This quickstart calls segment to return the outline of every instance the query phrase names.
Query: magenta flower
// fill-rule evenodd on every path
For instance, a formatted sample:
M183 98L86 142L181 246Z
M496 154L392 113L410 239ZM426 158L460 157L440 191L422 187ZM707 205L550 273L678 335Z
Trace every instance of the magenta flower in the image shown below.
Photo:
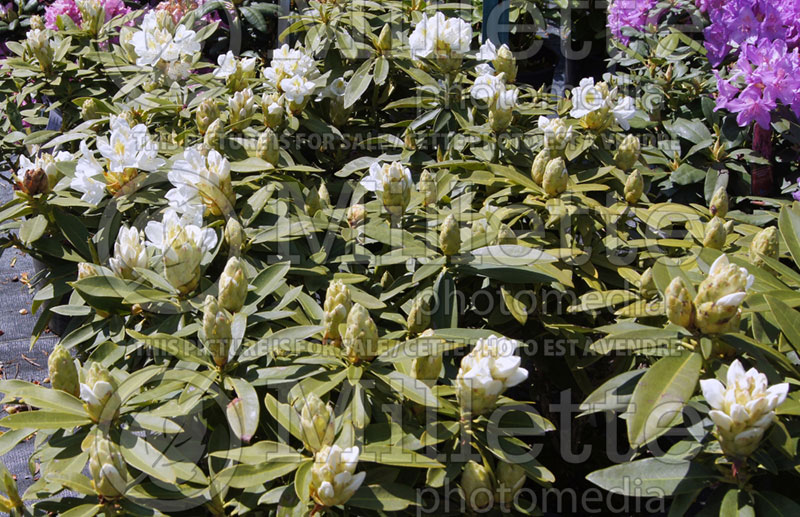
M57 20L61 16L69 18L78 25L80 25L81 19L81 15L74 0L55 0L52 4L46 7L45 12L45 19L46 27L53 30L58 30Z

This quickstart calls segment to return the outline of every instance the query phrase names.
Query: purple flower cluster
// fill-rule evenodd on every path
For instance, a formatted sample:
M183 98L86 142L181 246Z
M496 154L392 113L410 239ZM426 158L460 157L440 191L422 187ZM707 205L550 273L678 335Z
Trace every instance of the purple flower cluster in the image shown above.
M657 21L658 16L651 16L652 10L659 0L614 0L608 8L607 26L613 35L623 43L627 45L631 39L622 33L623 28L629 27L640 31L645 28L647 24Z
M723 108L738 114L737 121L741 127L755 121L766 130L770 125L770 113L778 107L778 102L790 107L800 116L800 55L797 48L789 50L786 42L779 40L771 41L765 38L755 42L742 45L738 60L732 70L730 79L725 80L716 72L719 94L717 101L717 109Z
M45 12L45 23L47 28L54 30L58 30L57 20L59 16L69 17L76 25L80 25L82 21L82 17L75 0L55 0L52 4L46 7ZM124 15L130 12L129 8L125 6L123 0L101 0L105 11L106 21L120 15Z
M698 7L707 11L712 24L705 30L705 45L708 51L708 57L713 66L719 66L730 53L748 42L753 43L763 40L784 40L790 48L800 43L800 1L796 0L777 1L770 0L698 0Z
M779 2L772 0L696 0L699 8L707 12L712 24L705 29L705 45L711 65L719 68L728 57L738 57L731 66L729 77L725 79L719 72L715 72L718 84L717 109L726 109L737 114L737 123L743 127L755 121L763 128L769 128L771 113L778 107L778 103L789 106L800 116L800 59L797 48L800 41L800 0L790 0Z

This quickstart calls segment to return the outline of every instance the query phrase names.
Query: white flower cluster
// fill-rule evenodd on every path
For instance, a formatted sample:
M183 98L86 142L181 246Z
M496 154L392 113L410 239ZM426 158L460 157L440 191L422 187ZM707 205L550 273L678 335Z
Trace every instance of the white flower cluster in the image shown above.
M480 339L473 350L462 359L456 380L456 391L463 409L471 411L473 415L478 415L494 406L500 394L506 389L522 382L527 378L528 374L527 370L520 367L521 358L515 354L518 345L517 341L493 335L485 339Z
M410 201L411 192L414 186L410 170L398 162L386 163L376 162L371 165L368 175L363 178L360 183L366 190L376 193L380 192L382 201L386 209L392 214L397 216L402 215Z
M149 221L144 231L149 245L160 251L166 280L182 294L186 294L192 291L197 285L201 276L200 265L204 254L216 246L218 238L216 233L213 229L205 228L183 218L172 208L168 208L165 212L161 222Z
M358 447L353 447L342 449L337 445L326 446L316 454L312 470L311 495L318 504L325 507L331 507L343 504L350 499L363 482L366 475L366 472L354 473L359 461L360 451Z
M302 109L306 101L316 91L316 85L314 81L318 74L314 59L299 49L292 49L285 44L274 51L270 66L264 70L264 76L268 82L278 93L282 94L288 103L290 111L297 112Z
M171 19L167 16L158 16L156 10L150 10L143 18L140 31L132 35L131 42L137 56L136 64L140 66L152 66L158 68L168 77L173 80L179 80L188 77L194 56L202 49L195 32L182 24L177 26L173 31L170 25Z
M213 72L214 77L225 80L229 86L234 91L238 91L246 87L248 80L255 76L256 58L253 57L241 59L236 58L231 50L226 53L218 57L218 68Z
M630 129L630 121L635 115L634 101L631 97L619 95L617 88L609 89L607 82L595 83L594 78L583 78L577 87L573 88L571 97L573 106L570 115L575 118L581 119L583 125L589 129L600 131L607 129L615 122L624 130Z
M234 199L231 178L229 161L217 151L212 149L205 157L198 148L187 148L183 154L183 158L175 162L168 174L168 178L174 187L166 195L170 206L186 220L196 225L202 225L203 216L206 211L211 214L218 215L226 214L231 210Z
M513 110L517 105L519 89L508 86L506 72L497 70L488 64L484 63L475 68L478 75L471 88L470 93L474 99L486 102L489 107L489 122L493 131L500 132L504 130L510 125L513 115ZM497 61L497 51L491 41L487 41L481 48L479 56L494 56ZM504 66L499 68L509 68Z
M737 359L729 367L727 373L726 386L716 379L705 379L700 381L703 396L712 408L708 415L717 426L718 434L723 451L735 457L747 457L756 450L765 432L771 425L775 417L774 410L785 401L789 387L788 383L782 383L770 387L765 375L752 368L746 371Z
M71 188L82 193L81 199L96 206L103 198L107 190L115 194L141 171L153 172L166 163L158 155L157 145L150 135L145 124L138 124L132 127L124 117L112 116L110 120L110 136L97 138L96 146L104 161L99 161L88 147L85 141L81 141L80 148L82 156L76 166L75 175L70 184Z
M426 14L422 14L422 19L417 23L409 38L409 44L412 59L417 60L423 58L439 60L440 64L449 69L457 68L465 54L469 52L473 34L472 27L466 22L458 18L448 18L438 11L434 16L430 17Z
M146 247L142 233L136 227L131 227L123 226L120 230L114 248L114 256L109 259L109 267L119 277L133 280L139 278L139 273L134 270L136 268L148 268L152 249Z

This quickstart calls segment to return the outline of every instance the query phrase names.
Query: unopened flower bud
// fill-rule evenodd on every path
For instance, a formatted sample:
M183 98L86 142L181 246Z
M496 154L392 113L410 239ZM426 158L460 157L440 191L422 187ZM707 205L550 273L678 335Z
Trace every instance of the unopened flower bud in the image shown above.
M204 145L211 149L219 150L221 149L222 141L226 135L223 123L221 119L215 119L208 127L204 136Z
M515 82L517 73L517 67L515 58L507 45L503 43L497 51L497 57L491 62L497 74L504 73L505 81L510 84Z
M568 172L564 160L559 157L550 161L547 165L543 179L543 187L548 197L557 197L567 189L568 181Z
M440 249L445 256L451 256L456 255L460 252L461 243L460 230L459 225L454 216L450 213L445 219L442 225L439 237Z
M422 203L423 206L428 206L436 203L438 196L436 180L435 176L429 172L426 168L421 174L418 189L423 198Z
M209 127L215 120L219 119L219 109L217 103L212 99L206 99L199 104L196 111L196 122L198 129L201 134L205 135Z
M629 175L625 183L624 192L625 199L629 204L633 205L637 203L641 197L643 192L644 184L643 178L641 173L638 169L634 169Z
M761 255L771 258L777 259L779 251L779 244L777 228L773 226L761 230L753 239L750 244L749 251L750 262L759 267L765 268L766 264Z
M628 134L618 148L614 157L615 162L617 167L622 170L625 171L632 169L638 160L640 155L640 142L638 138L632 134Z
M78 263L78 274L77 279L80 280L90 277L99 275L99 273L95 265L95 264L84 262Z
M433 353L428 355L424 355L414 358L412 362L411 372L411 376L432 388L436 384L441 372L443 361L442 353ZM428 329L421 333L419 339L429 338L424 340L433 344L433 338L429 337L433 334L433 329Z
M230 249L232 254L239 256L245 238L244 231L241 224L236 217L230 217L226 224L224 232L224 238Z
M526 481L526 475L525 471L521 466L503 461L499 461L495 472L497 484L496 495L497 501L504 507L510 507L515 500L517 495Z
M118 446L107 438L98 433L93 437L89 452L89 468L92 478L92 484L98 495L110 500L117 499L124 495L127 487L127 472L124 460Z
M231 256L228 260L219 282L219 305L223 308L232 313L238 312L242 309L247 293L248 284L240 259L235 256Z
M393 277L389 271L385 271L381 277L380 282L380 284L383 289L387 289L394 282L394 278Z
M318 194L321 202L324 206L331 206L331 200L329 192L324 181L322 181L318 190Z
M656 286L653 275L651 267L648 267L641 276L640 281L639 290L643 297L648 298L652 298L656 291Z
M211 354L215 363L218 367L222 367L227 363L232 340L231 321L230 314L221 307L213 296L208 295L205 300L203 311L203 342L207 349Z
M691 295L681 277L675 277L671 282L665 292L666 313L669 321L676 325L686 328L691 328L695 317L695 308L691 298Z
M715 191L709 204L709 209L712 215L724 219L728 212L729 208L729 197L724 187L719 187Z
M96 100L92 98L84 100L81 106L81 117L83 121L94 120L100 118L98 111L98 105Z
M281 95L276 93L272 94L265 94L262 97L262 109L264 116L264 121L266 126L274 130L280 127L284 120L285 114L285 110L283 106L284 100Z
M255 102L252 90L249 87L235 93L229 98L228 105L229 117L230 115L229 123L234 130L242 131L250 125L257 108Z
M365 222L366 218L366 207L362 204L354 204L347 209L346 216L348 223L351 228L355 228L361 225Z
M419 334L428 328L431 319L430 306L428 302L424 296L419 296L413 302L407 318L407 324L408 332L412 334Z
M41 168L27 169L18 184L21 191L29 195L34 196L48 193L50 189L48 177L45 171Z
M547 166L551 158L551 152L547 149L542 149L536 156L533 162L531 170L531 178L539 185L543 184L544 177Z
M377 46L379 50L384 51L390 50L392 47L392 37L390 24L386 23L383 27L378 38Z
M494 491L491 475L486 467L471 460L464 467L461 478L461 485L467 505L472 511L479 511L485 509L493 503Z
M67 349L59 344L55 346L48 358L48 369L52 388L66 392L76 397L80 397L80 385L78 371L73 358Z
M734 232L735 228L735 221L731 220L730 220L725 223L723 227L725 231L726 235L730 235Z
M352 301L350 289L347 285L338 280L334 280L327 288L326 295L323 307L324 312L323 317L324 335L325 339L337 340L342 336L338 327L347 321L348 315L352 307Z
M260 136L257 145L257 153L258 157L271 164L274 166L278 166L280 155L280 146L278 138L274 131L268 127Z
M30 25L30 29L39 30L45 30L46 26L44 21L42 17L38 15L32 15L29 20Z
M326 405L316 394L310 393L302 402L302 406L300 409L300 421L303 438L303 442L308 450L317 453L325 447L333 444L335 431L335 419L333 409L330 405Z
M724 227L724 222L719 216L714 216L706 227L706 233L703 242L703 246L709 248L720 250L724 247L727 237L727 233Z
M97 423L104 423L116 419L119 414L121 401L117 392L117 385L109 371L98 363L94 361L91 365L84 378L85 382L80 384L80 397L84 402L84 407L93 421Z
M719 334L738 330L742 314L740 306L747 295L747 291L755 279L744 268L731 264L727 256L723 254L713 263L706 278L699 286L697 295L693 301L696 308L696 326L703 334Z
M342 340L343 351L348 358L352 363L357 363L361 361L368 361L372 359L377 355L379 342L377 328L367 309L356 302L351 309L347 317L347 323L345 333Z

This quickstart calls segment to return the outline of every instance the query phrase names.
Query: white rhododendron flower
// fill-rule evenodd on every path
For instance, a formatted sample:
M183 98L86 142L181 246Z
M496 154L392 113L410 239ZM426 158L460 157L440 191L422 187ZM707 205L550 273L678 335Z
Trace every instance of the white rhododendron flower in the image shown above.
M355 473L358 463L360 452L358 447L352 447L343 449L336 445L326 446L316 453L312 469L311 486L311 494L314 500L319 504L326 507L330 507L343 504L349 500L362 484L366 475L366 472Z
M713 263L706 278L700 285L693 303L696 310L695 324L702 333L709 334L723 333L738 329L740 323L742 312L740 307L755 279L745 268L732 264L726 255L722 254Z
M70 184L71 188L82 193L81 199L96 205L104 198L106 190L115 193L121 189L141 171L154 172L166 162L158 156L158 147L143 123L131 127L125 118L112 116L110 122L110 133L108 137L98 137L96 145L104 161L98 161L84 141L80 143L81 157L76 167L75 175Z
M491 103L498 95L501 91L505 91L505 84L502 75L493 75L493 73L487 73L477 77L470 90L470 94L474 99L484 101Z
M114 273L122 278L131 279L135 279L140 276L133 268L147 268L151 251L146 246L142 233L136 227L131 227L123 226L120 230L114 248L114 256L109 259L109 266Z
M198 148L187 148L183 154L183 158L175 162L168 174L168 178L174 188L167 193L167 198L176 211L185 216L195 224L201 224L203 212L207 210L211 215L220 215L228 213L232 208L234 200L234 195L231 180L230 162L217 151L212 149L205 157Z
M188 61L201 50L201 46L194 31L181 24L172 32L169 27L160 26L156 10L151 10L143 17L140 30L133 35L130 40L137 57L136 64L140 66L148 66L159 67L169 75L179 78L188 76L189 65Z
M622 128L626 130L630 129L630 120L635 116L635 108L633 98L626 96L620 96L615 88L611 90L605 82L595 83L593 78L584 78L577 87L573 88L571 97L573 106L570 115L575 118L579 118L587 128L595 130L605 130L615 122Z
M430 18L427 14L423 14L422 18L416 25L409 38L409 43L412 59L429 58L438 58L442 59L455 58L459 59L469 51L473 35L472 28L467 22L458 18L447 18L440 11Z
M347 83L342 77L340 77L333 80L331 84L318 94L316 100L320 101L326 98L334 99L338 99L343 98L346 89Z
M228 98L228 107L230 114L229 123L236 129L245 129L249 123L249 120L255 115L257 108L252 90L246 87L244 90L238 91Z
M237 68L237 62L233 52L229 50L226 54L219 55L217 60L218 66L213 75L219 78L226 79L235 73Z
M204 253L215 247L218 239L216 232L212 229L205 228L192 224L184 219L172 208L168 208L165 212L161 222L153 221L148 222L145 232L149 244L161 252L167 281L183 294L189 293L197 286L200 276L200 266Z
M74 178L71 180L70 187L75 190L82 193L81 200L96 205L100 203L104 197L106 192L106 183L103 176L104 172L104 168L95 157L93 152L89 150L85 142L83 140L80 144L81 157L76 166Z
M765 432L770 426L775 418L774 410L784 402L787 396L789 384L785 383L769 386L765 375L752 368L746 371L737 359L728 367L726 386L716 379L705 379L700 381L703 395L711 407L709 416L717 426L718 434L723 451L735 457L746 457L756 450Z
M496 59L498 54L497 48L495 44L488 38L481 46L476 57L480 60L488 61L492 61ZM502 46L508 47L504 43Z
M285 99L296 106L302 105L307 97L313 93L315 88L315 84L304 77L297 75L290 78L283 79L280 83L281 90L284 92Z
M274 51L269 67L264 70L264 76L274 87L279 89L282 80L296 76L307 77L311 77L316 70L316 64L313 58L307 55L303 51L296 49L291 49L286 43Z
M506 389L522 382L527 378L528 374L527 370L520 367L521 358L515 354L518 347L518 341L492 335L485 339L479 339L474 349L462 359L456 380L456 391L463 409L477 415L493 407L501 393Z
M549 149L555 149L560 150L565 148L573 138L573 128L565 123L563 119L556 117L551 119L540 115L538 122L539 129L543 131L545 140L545 147Z

